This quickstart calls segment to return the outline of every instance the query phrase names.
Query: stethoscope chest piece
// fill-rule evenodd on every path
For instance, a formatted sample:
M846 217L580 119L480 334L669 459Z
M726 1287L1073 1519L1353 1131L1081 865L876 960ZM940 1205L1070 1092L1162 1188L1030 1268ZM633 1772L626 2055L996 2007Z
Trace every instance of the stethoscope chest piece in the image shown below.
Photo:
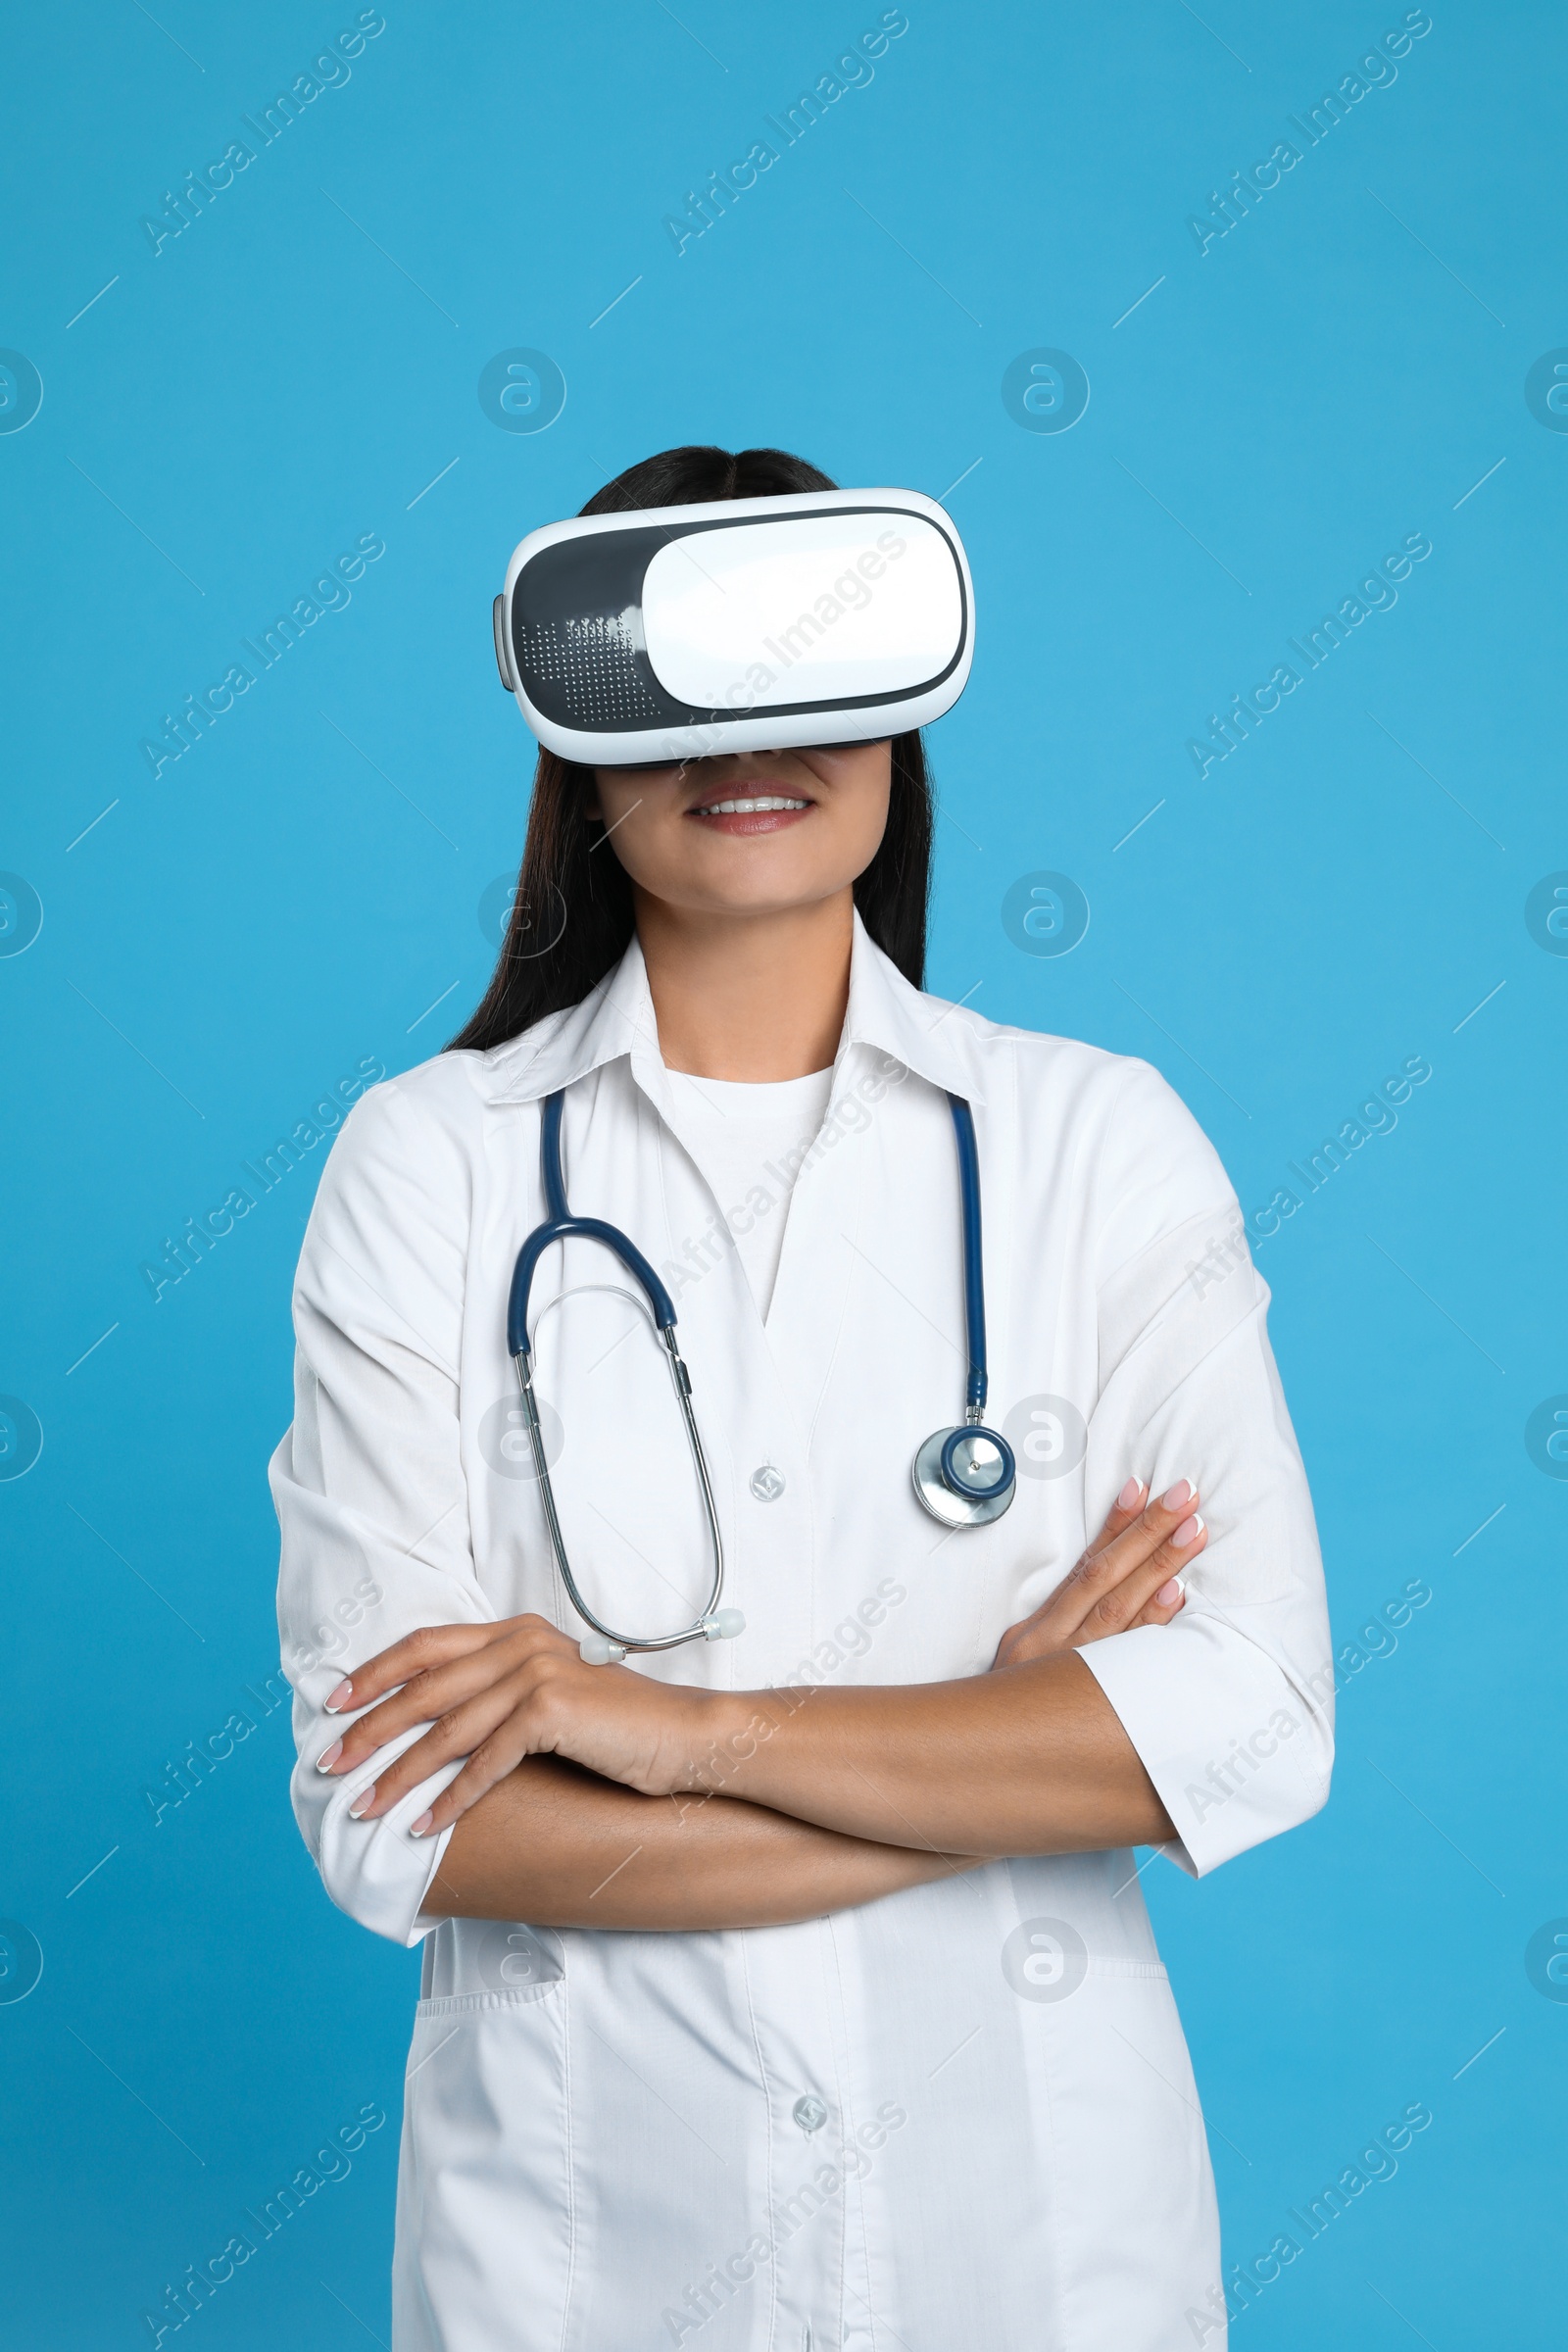
M1010 1447L1002 1436L976 1423L935 1431L920 1446L912 1463L911 1479L916 1497L929 1515L951 1528L972 1528L997 1520L1009 1508L1016 1492L1015 1460Z

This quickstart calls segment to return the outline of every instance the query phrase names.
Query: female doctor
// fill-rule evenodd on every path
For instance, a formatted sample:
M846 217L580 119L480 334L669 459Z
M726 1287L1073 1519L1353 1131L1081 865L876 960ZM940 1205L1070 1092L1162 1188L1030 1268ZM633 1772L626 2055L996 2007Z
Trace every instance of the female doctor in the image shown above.
M485 1002L450 1050L357 1104L325 1171L298 1268L296 1417L274 1459L283 1656L295 1686L295 1811L332 1900L372 1931L424 1951L403 2126L394 2283L395 2352L731 2352L1189 2351L1226 2336L1213 2187L1189 2058L1129 1849L1148 1843L1196 1876L1314 1813L1329 1788L1328 1636L1311 1510L1231 1188L1208 1141L1150 1065L1005 1026L921 993L932 808L917 731L887 740L596 768L541 753L512 927ZM507 1301L519 1248L549 1216L550 1119L572 1216L613 1225L656 1270L679 1327L731 1613L715 1623L706 1513L662 1336L623 1261L578 1232L540 1250L523 1318L538 1453L509 1351ZM957 1425L976 1351L955 1098L968 1109L980 1172L990 1425L970 1484L1012 1482L1001 1513L923 1512L909 1455L937 1423ZM833 490L825 476L780 452L681 448L629 469L583 511L590 515ZM702 1619L709 1638L586 1663L585 1621L653 1635ZM320 1628L349 1625L355 1648L323 1665Z

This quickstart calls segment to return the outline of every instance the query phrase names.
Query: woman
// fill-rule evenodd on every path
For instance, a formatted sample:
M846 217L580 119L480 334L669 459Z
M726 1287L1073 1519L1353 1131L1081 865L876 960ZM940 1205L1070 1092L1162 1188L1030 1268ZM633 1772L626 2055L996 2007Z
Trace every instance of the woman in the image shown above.
M485 1003L447 1054L367 1095L333 1150L300 1261L296 1419L275 1459L284 1657L295 1666L296 1811L332 1899L371 1930L425 1950L405 2111L395 2275L396 2352L495 2348L1020 2346L1149 2352L1225 2339L1212 2184L1188 2055L1128 1849L1152 1843L1196 1875L1314 1813L1328 1791L1327 1630L1311 1511L1229 1184L1195 1121L1148 1064L989 1022L921 994L932 817L920 738L885 742L717 758L653 770L576 768L541 754L511 933ZM505 1299L520 1240L542 1219L540 1104L564 1089L564 1160L573 1207L626 1229L673 1291L744 1637L589 1666L554 1570L506 1344ZM548 1251L533 1290L545 1431L573 1560L617 1623L688 1623L708 1573L689 1461L657 1354L603 1254L574 1240ZM983 1175L993 1396L1021 1463L1014 1507L989 1526L945 1534L917 1508L908 1455L961 1391L965 1327L952 1094L971 1104ZM633 466L586 514L832 488L783 453L691 448ZM332 1624L351 1628L350 1675L319 1660Z

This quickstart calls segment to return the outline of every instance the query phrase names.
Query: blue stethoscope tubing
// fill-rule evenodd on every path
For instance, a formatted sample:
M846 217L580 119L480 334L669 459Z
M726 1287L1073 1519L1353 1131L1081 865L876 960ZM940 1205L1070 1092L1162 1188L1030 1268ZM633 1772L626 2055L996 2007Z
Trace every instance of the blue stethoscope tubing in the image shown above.
M988 1379L979 1161L972 1113L968 1102L949 1092L948 1099L956 1140L960 1186L967 1361L964 1424L935 1432L917 1450L910 1472L916 1497L932 1516L954 1529L988 1524L1008 1509L1016 1492L1016 1464L1012 1449L1002 1434L985 1426Z
M509 1296L508 1337L555 1562L572 1606L591 1631L580 1646L587 1663L616 1662L630 1651L661 1652L699 1639L727 1640L745 1629L741 1611L719 1606L724 1575L723 1548L712 1486L692 1402L692 1382L677 1346L674 1303L657 1272L626 1235L608 1221L572 1214L566 1197L560 1148L564 1096L560 1090L544 1099L541 1123L541 1165L547 1216L526 1238L516 1258ZM649 1639L615 1630L590 1608L573 1576L559 1518L535 1392L528 1309L534 1272L546 1250L570 1238L591 1241L611 1250L640 1289L663 1347L700 1488L713 1566L708 1599L696 1621L681 1631ZM959 1161L967 1347L966 1414L964 1424L933 1433L914 1457L913 1489L923 1507L951 1528L985 1524L1008 1508L1015 1491L1015 1460L1005 1439L983 1425L988 1390L979 1166L972 1116L966 1101L949 1094Z

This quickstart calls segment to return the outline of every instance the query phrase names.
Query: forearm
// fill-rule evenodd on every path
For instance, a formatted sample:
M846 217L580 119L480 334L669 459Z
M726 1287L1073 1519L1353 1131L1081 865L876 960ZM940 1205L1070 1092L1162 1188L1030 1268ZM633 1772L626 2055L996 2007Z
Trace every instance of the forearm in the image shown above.
M717 1693L710 1700L716 1753L693 1764L697 1786L722 1785L731 1794L855 1838L986 1856L1081 1851L1170 1839L1175 1834L1162 1803L1116 1715L1081 1658L1070 1652L958 1681L919 1686Z
M426 1914L519 1920L542 1926L680 1932L786 1924L848 1908L973 1866L949 1854L905 1849L897 1838L846 1836L727 1795L644 1796L554 1757L535 1756L512 1771L459 1820L426 1901Z

